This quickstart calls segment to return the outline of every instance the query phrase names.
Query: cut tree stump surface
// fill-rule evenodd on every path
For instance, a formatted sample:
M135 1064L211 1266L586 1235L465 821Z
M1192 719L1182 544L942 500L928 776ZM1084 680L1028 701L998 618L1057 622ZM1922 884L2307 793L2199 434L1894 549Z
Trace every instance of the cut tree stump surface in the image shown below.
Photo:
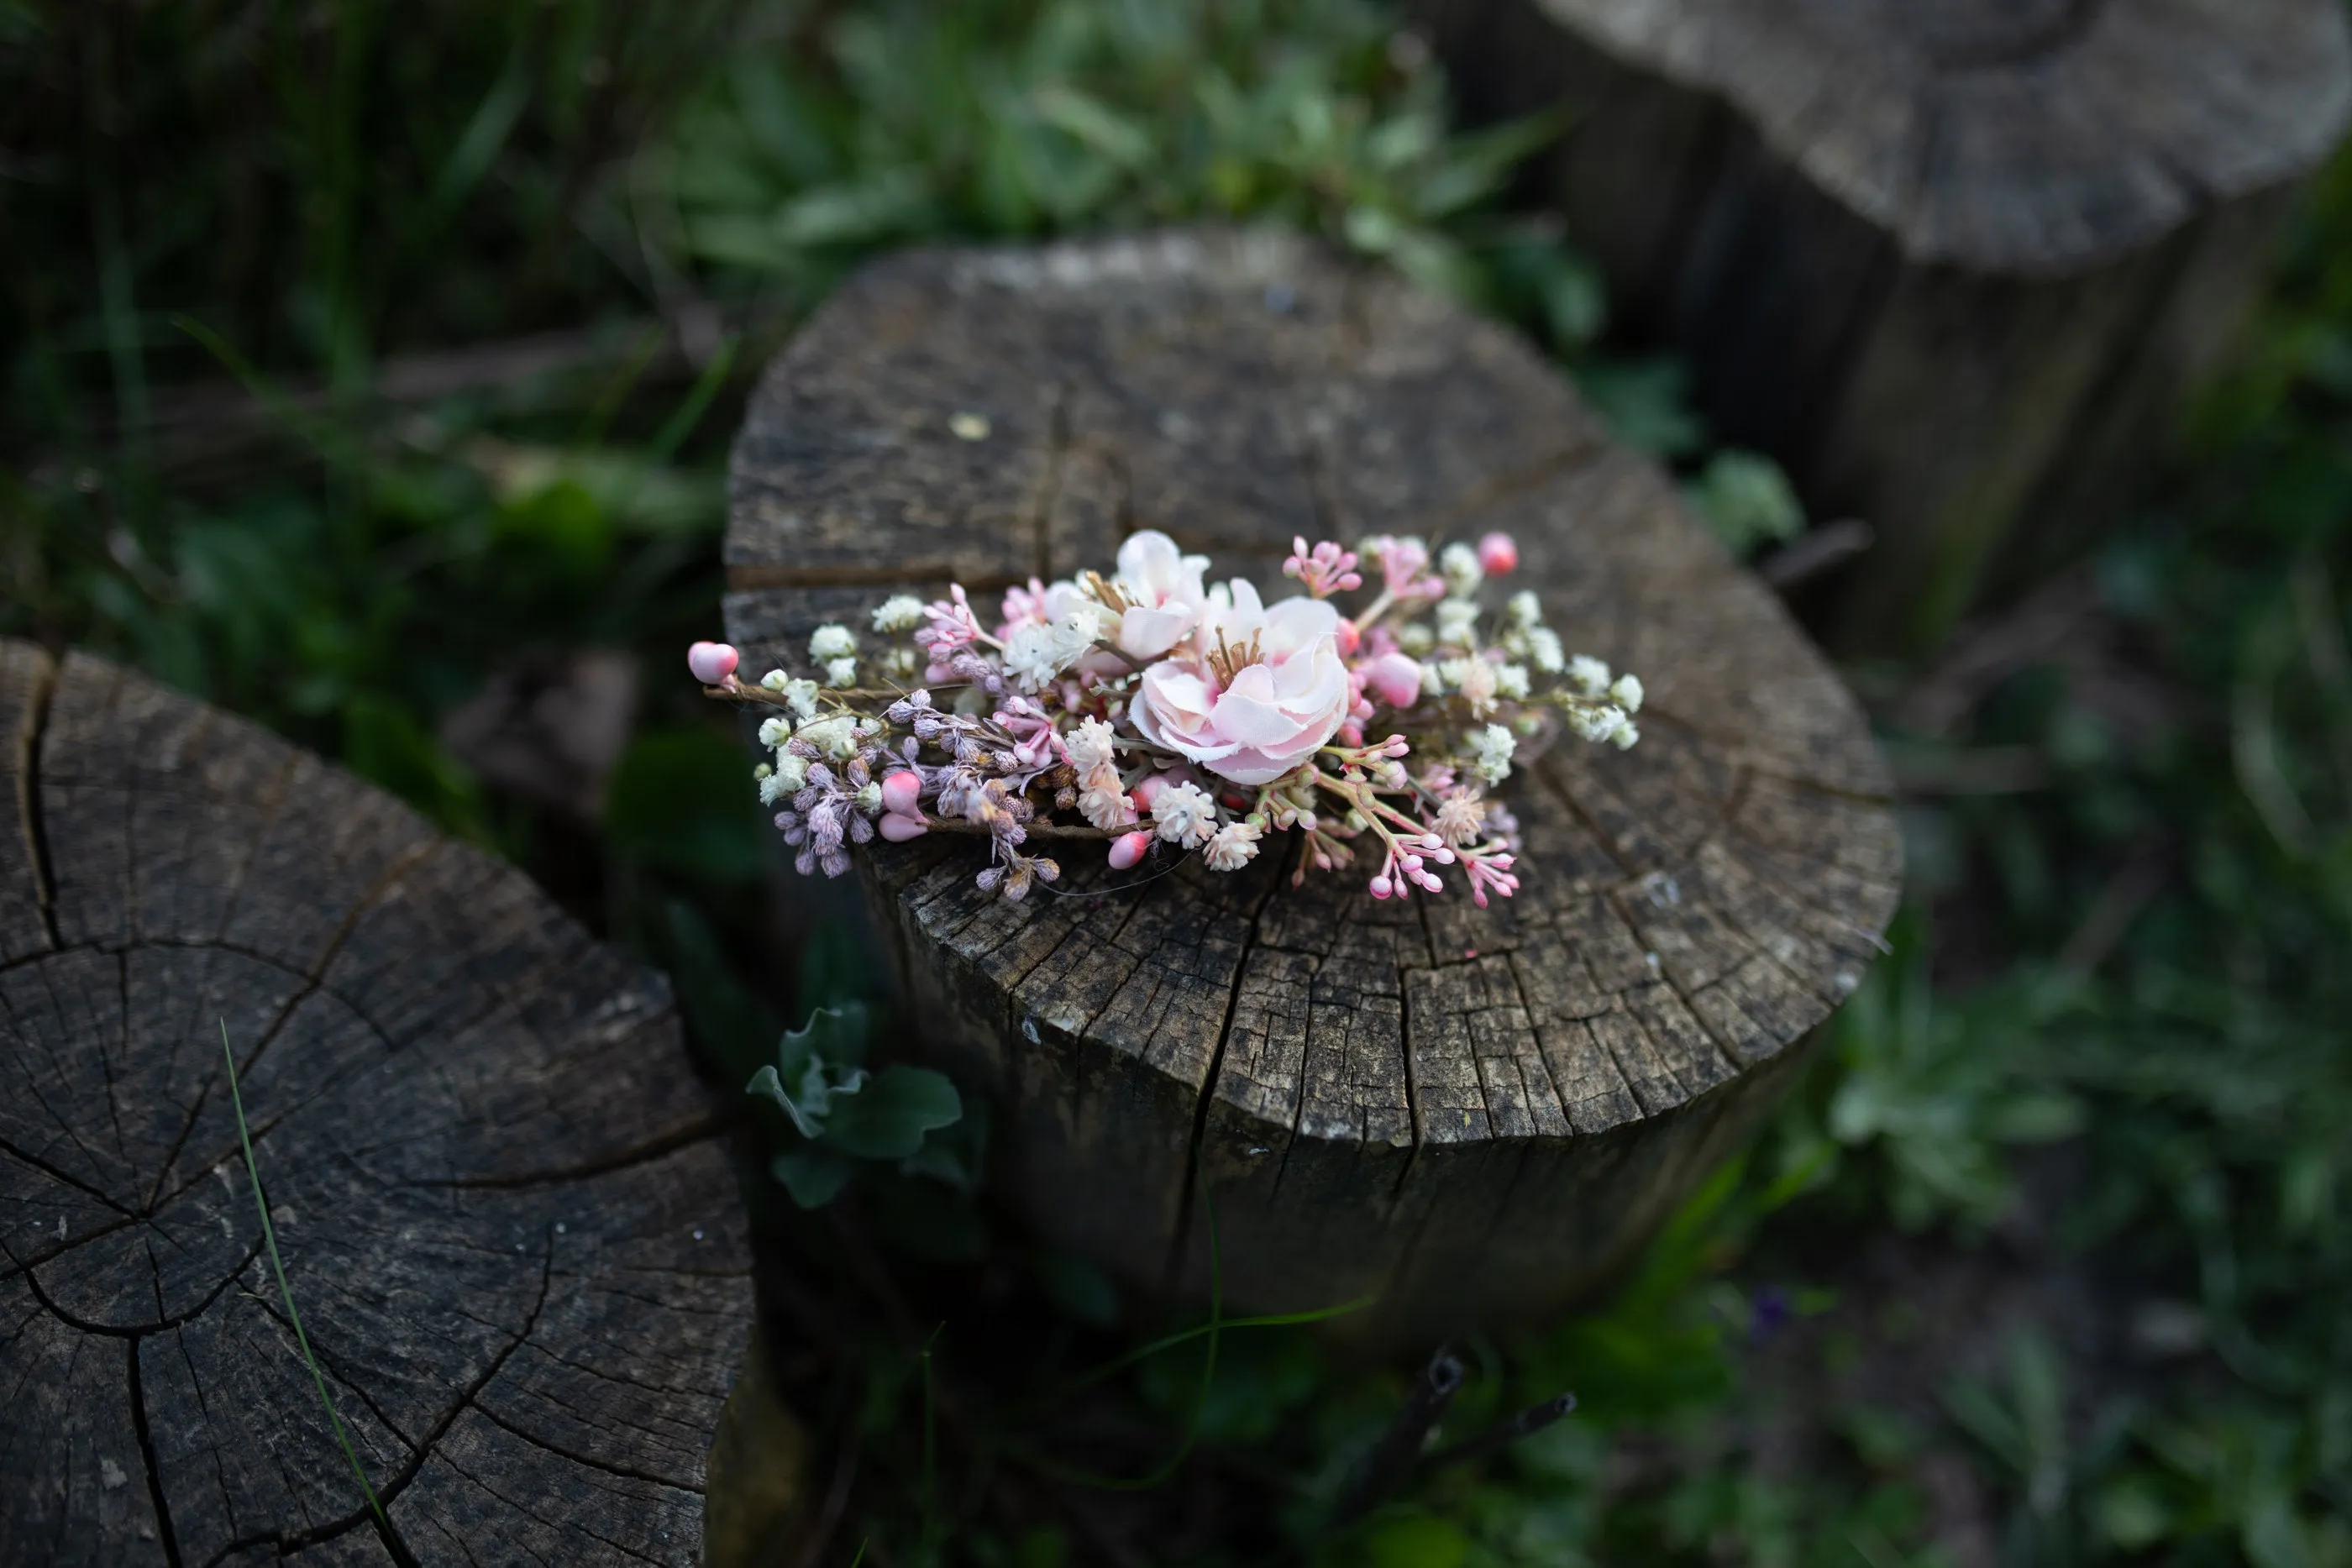
M1669 342L1694 365L1698 400L1718 435L1779 456L1818 517L1862 516L1880 532L1833 618L1838 636L1858 647L1930 643L1985 585L2015 586L2082 545L2164 453L2183 401L2221 363L2260 286L2301 182L2324 164L2352 118L2352 30L2340 0L1414 0L1469 109L1482 118L1564 108L1572 123L1530 179L1609 277L1612 307L1634 336Z
M870 857L869 893L903 963L914 1020L938 1059L1005 1109L992 1156L1003 1188L1047 1239L1108 1262L1139 1284L1203 1285L1212 1208L1228 1297L1248 1306L1295 1310L1382 1292L1352 1332L1381 1344L1541 1312L1591 1289L1646 1236L1757 1113L1790 1048L1860 982L1896 901L1900 855L1883 770L1854 701L1766 590L1728 560L1654 465L1615 445L1560 379L1511 335L1378 273L1349 270L1308 243L1273 234L1179 233L1037 250L908 253L859 273L814 317L762 382L735 452L726 624L753 675L777 664L804 672L807 634L827 620L857 626L887 592L965 583L985 612L1004 586L1108 563L1128 531L1150 526L1272 591L1293 537L1517 535L1525 566L1508 586L1537 588L1568 644L1641 673L1651 693L1633 752L1562 743L1506 790L1527 836L1522 894L1481 912L1463 894L1376 903L1356 871L1289 885L1286 853L1224 876L1190 862L1129 892L1092 843L1062 853L1066 894L1002 904L973 889L974 850L938 835ZM986 420L983 440L956 434L957 414Z
M0 759L18 822L0 841L0 1385L12 1404L0 1430L0 1562L15 1564L696 1563L701 1550L705 1457L751 1321L748 1239L711 1105L693 1077L666 986L591 939L516 872L439 835L406 808L267 733L99 659L0 642ZM296 1307L391 1526L379 1530L331 1432L270 1275L228 1095L220 1029L226 1024Z

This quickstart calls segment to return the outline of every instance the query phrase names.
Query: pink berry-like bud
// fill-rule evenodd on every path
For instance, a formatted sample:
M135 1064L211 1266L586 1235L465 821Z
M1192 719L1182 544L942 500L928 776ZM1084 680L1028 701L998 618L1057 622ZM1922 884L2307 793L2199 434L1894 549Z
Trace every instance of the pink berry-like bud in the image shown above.
M688 651L688 659L689 669L697 680L707 685L719 685L726 683L740 664L740 653L730 644L704 641L695 643Z
M1367 689L1390 707L1399 709L1409 707L1418 699L1422 690L1423 672L1421 664L1401 652L1390 652L1360 667Z
M1113 841L1108 852L1108 862L1112 869L1121 871L1130 869L1141 860L1151 845L1153 835L1147 831L1139 831L1124 834Z
M1130 792L1130 798L1139 812L1148 814L1157 795L1175 781L1169 774L1160 774L1149 777L1138 783Z
M1369 882L1369 891L1374 898L1384 900L1391 895L1391 883L1385 875L1377 875Z
M1516 570L1518 564L1518 553L1514 538L1507 533L1497 531L1486 534L1478 544L1478 559L1485 572L1491 576L1507 575Z
M904 842L922 835L928 831L928 823L922 817L893 811L887 813L879 819L877 825L881 836L890 842Z
M919 805L920 784L919 777L911 770L901 769L887 776L881 783L881 799L886 811L908 816L919 816Z

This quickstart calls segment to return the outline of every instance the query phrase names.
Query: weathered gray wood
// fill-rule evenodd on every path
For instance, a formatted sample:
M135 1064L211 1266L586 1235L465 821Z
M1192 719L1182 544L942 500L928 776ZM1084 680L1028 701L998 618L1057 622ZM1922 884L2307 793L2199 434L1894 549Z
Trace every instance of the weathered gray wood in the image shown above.
M1756 1114L1790 1049L1857 983L1897 895L1898 850L1882 769L1854 702L1765 590L1727 560L1654 467L1614 447L1557 376L1502 329L1280 235L1174 234L1033 250L912 253L873 266L845 285L766 375L735 452L727 628L754 673L802 658L814 625L860 616L889 591L959 578L976 591L1106 562L1130 528L1155 526L1271 590L1293 535L1516 533L1533 585L1572 644L1641 672L1652 693L1635 751L1559 750L1514 786L1534 873L1519 898L1481 913L1462 898L1376 904L1355 878L1320 877L1294 891L1277 857L1227 877L1189 864L1136 892L1103 897L1097 852L1064 855L1066 894L1003 905L975 893L968 852L930 838L871 859L868 891L906 977L914 1022L941 1062L1003 1106L996 1170L1010 1201L1047 1238L1107 1260L1144 1288L1205 1283L1209 1228L1195 1176L1206 1177L1229 1292L1251 1307L1297 1310L1381 1291L1380 1311L1349 1327L1391 1343L1549 1311L1602 1281ZM950 432L958 413L987 418L985 441Z
M1864 516L1880 541L1849 573L1832 621L1843 645L1874 652L1932 640L1986 587L2014 586L2077 548L2136 491L2188 394L2220 363L2260 282L2298 183L2325 160L2352 116L2352 40L2338 0L1415 0L1472 112L1495 117L1564 103L1577 117L1534 181L1606 271L1617 308L1633 335L1671 343L1696 366L1700 403L1721 435L1780 456L1817 516Z
M259 729L95 658L0 642L0 726L16 821L0 840L0 1562L15 1564L697 1563L705 1457L751 1322L748 1239L710 1104L693 1079L667 988L583 934L517 873L437 834L405 808ZM220 1031L225 1021L297 1306L391 1526L379 1531L332 1436L270 1278L227 1093Z

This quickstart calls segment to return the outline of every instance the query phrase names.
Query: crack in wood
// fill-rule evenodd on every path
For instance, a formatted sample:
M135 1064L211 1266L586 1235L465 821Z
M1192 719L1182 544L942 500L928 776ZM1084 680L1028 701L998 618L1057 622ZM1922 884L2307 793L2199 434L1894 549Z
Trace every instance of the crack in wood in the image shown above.
M127 1341L124 1347L128 1372L128 1398L137 1443L141 1452L160 1541L169 1568L180 1568L183 1560L155 1450L142 1385L140 1341L134 1336Z

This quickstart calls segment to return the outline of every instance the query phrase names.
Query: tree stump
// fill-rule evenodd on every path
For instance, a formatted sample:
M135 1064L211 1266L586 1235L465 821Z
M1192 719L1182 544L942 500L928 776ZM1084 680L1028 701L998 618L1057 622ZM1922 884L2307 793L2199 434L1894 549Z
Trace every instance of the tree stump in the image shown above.
M1533 181L1605 271L1626 326L1692 361L1700 403L1718 434L1779 456L1816 516L1866 517L1879 542L1855 567L1830 617L1838 643L1871 653L1928 644L1986 587L2015 587L2084 545L2158 459L2186 396L2218 366L2257 290L2300 182L2324 161L2352 115L2352 40L2338 0L1415 0L1474 114L1504 117L1559 104L1574 120Z
M1014 1207L1048 1240L1105 1261L1143 1288L1204 1288L1213 1229L1228 1300L1258 1310L1302 1310L1380 1294L1349 1331L1388 1346L1548 1312L1603 1281L1756 1116L1793 1047L1859 981L1895 903L1899 851L1883 771L1855 704L1766 590L1730 563L1654 465L1617 447L1555 374L1504 330L1286 235L1181 233L1034 250L912 253L876 264L846 284L767 372L735 450L726 622L751 670L802 666L814 626L859 617L890 590L982 591L1107 562L1129 530L1150 526L1273 591L1293 537L1514 532L1553 626L1650 684L1637 749L1556 748L1508 797L1526 826L1528 886L1486 912L1460 896L1374 902L1356 873L1289 883L1286 854L1223 876L1189 862L1137 891L1107 897L1098 846L1063 854L1066 894L999 904L974 892L972 851L934 835L866 861L873 904L905 976L914 1022L939 1063L1000 1104L994 1174Z
M0 643L0 761L19 821L0 841L0 1381L14 1403L0 1435L0 1561L12 1564L698 1563L705 1455L751 1326L749 1243L710 1103L693 1079L666 986L592 940L514 871L437 834L407 809L263 731L100 660ZM390 1525L371 1516L283 1313L232 1115L221 1037L225 1022L296 1309Z

